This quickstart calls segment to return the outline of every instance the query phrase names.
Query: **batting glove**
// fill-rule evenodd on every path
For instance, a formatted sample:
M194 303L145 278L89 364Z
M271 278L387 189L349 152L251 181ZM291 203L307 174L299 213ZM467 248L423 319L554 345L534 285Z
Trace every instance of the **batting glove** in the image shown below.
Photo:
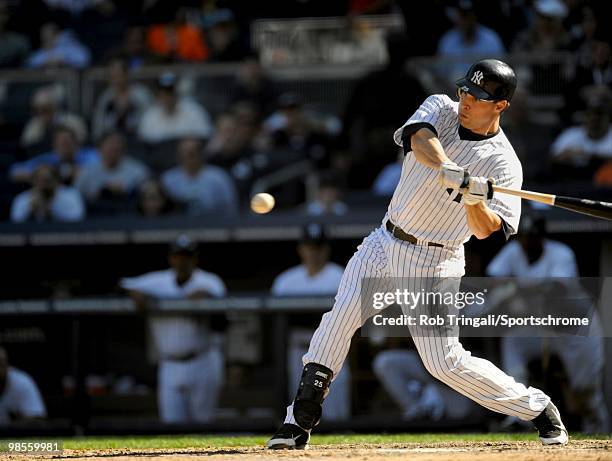
M440 184L444 187L455 190L467 187L469 179L469 173L463 168L452 162L441 163L438 179Z
M485 202L493 197L493 180L483 177L470 177L467 192L463 194L464 203L467 205L474 205L480 202Z

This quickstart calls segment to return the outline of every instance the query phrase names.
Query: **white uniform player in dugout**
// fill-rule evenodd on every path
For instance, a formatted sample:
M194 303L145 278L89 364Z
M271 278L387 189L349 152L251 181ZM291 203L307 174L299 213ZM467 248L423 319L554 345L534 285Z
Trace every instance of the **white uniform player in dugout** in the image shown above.
M165 423L209 422L213 418L223 380L223 354L218 339L212 332L206 319L182 313L162 313L150 312L147 318L159 361L158 376L158 402L160 418ZM135 277L121 279L120 286L128 291L138 307L147 311L150 301L165 300L219 298L226 295L226 287L222 280L215 274L197 268L198 256L197 244L185 235L181 235L170 246L168 259L171 269L152 272Z
M344 271L343 267L330 261L330 245L325 235L323 227L317 223L311 223L304 227L304 233L297 249L300 258L301 264L288 269L277 276L271 289L272 296L332 296L337 292ZM326 412L325 417L327 421L348 419L350 415L350 395L351 379L349 366L345 365L334 380L334 388L326 400ZM288 377L293 388L288 391L293 394L297 388L298 380L302 372L300 358L307 352L309 341L313 333L313 328L302 326L292 326L289 332L289 346L287 358Z
M457 82L459 103L444 95L431 95L394 135L395 142L403 147L405 154L400 181L395 191L381 226L365 238L347 265L332 310L324 314L303 359L304 367L296 397L288 407L285 421L266 446L272 449L306 448L312 430L320 420L323 402L348 353L352 336L377 310L361 301L363 279L373 280L364 292L369 299L374 292L391 292L401 288L412 292L435 291L445 286L445 282L459 279L464 273L464 243L473 236L482 239L501 229L508 235L517 232L520 215L520 199L512 196L492 196L492 183L519 189L522 184L522 167L510 143L500 127L500 115L508 106L516 87L516 77L513 70L501 61L489 59L472 64L466 76ZM428 372L455 390L490 410L532 421L544 445L567 444L568 434L557 409L544 392L517 382L489 361L472 356L460 343L458 328L409 326L416 348ZM429 314L443 307L429 305L416 305L413 315Z
M590 324L585 334L560 334L554 338L531 337L518 331L501 339L501 360L503 369L518 379L527 379L529 362L536 359L543 361L550 354L557 355L566 370L571 398L582 417L582 433L606 433L610 431L610 423L603 390L603 374L605 359L601 322L598 312L588 301ZM512 290L506 292L500 303L503 309L508 310L506 300L523 305L522 298L527 300L524 309L532 312L538 296L553 288L556 293L562 293L564 289L578 299L583 288L575 285L579 276L576 260L573 250L564 243L547 238L545 219L536 215L524 217L521 222L519 238L509 243L495 256L486 269L487 275L494 277L517 277L512 282ZM518 421L509 415L502 424L510 427ZM560 303L554 303L554 310L564 310ZM554 288L546 287L551 284Z

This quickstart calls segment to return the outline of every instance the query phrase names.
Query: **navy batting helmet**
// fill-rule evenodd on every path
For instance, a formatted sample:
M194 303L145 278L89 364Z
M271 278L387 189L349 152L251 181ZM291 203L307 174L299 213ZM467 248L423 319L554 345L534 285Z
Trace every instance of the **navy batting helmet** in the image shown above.
M506 100L510 101L516 88L517 82L516 76L512 68L507 64L501 61L494 59L485 59L472 65L464 78L459 79L456 84L459 89L469 93L478 99L490 101Z

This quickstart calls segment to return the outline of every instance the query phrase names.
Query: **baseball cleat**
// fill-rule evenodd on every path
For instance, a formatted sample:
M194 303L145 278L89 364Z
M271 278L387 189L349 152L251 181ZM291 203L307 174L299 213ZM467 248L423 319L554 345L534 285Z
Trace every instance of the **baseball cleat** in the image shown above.
M569 439L567 431L563 423L559 412L555 405L550 401L546 408L535 418L532 421L538 431L541 442L545 445L566 445Z
M267 443L267 449L307 449L310 436L309 432L294 424L284 423L277 431Z

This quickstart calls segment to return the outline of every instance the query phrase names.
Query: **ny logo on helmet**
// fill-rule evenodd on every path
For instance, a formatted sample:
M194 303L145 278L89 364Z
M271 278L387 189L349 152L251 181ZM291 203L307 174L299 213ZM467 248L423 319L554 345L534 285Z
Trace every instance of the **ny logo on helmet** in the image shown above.
M480 85L484 77L482 71L476 71L472 76L471 81L476 84L479 85Z

